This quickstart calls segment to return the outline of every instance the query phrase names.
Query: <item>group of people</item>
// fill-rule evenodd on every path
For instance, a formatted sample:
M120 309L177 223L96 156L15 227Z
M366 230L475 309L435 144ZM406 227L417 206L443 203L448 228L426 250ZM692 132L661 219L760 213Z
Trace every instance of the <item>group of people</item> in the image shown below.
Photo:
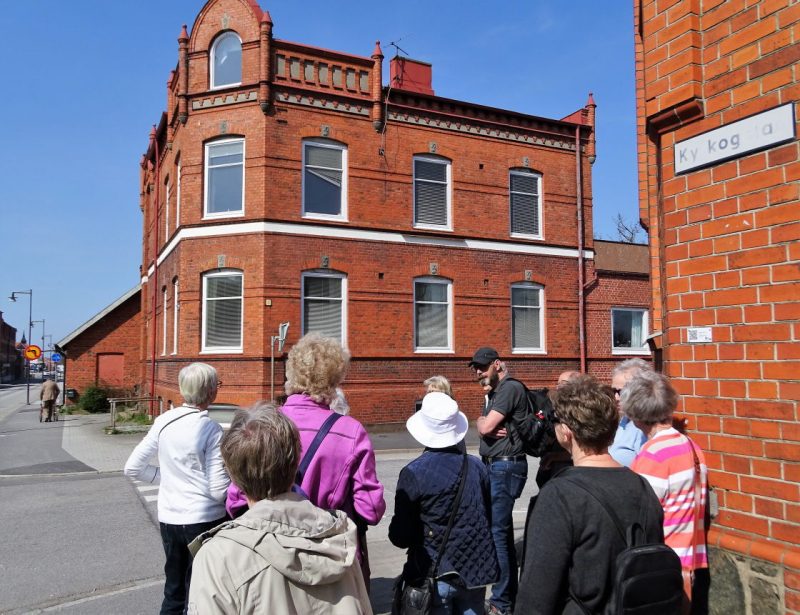
M613 372L611 387L576 372L565 372L552 395L556 440L540 460L538 496L531 500L520 572L514 537L513 509L527 482L528 464L517 426L528 410L527 388L511 376L495 349L479 348L469 365L486 396L478 426L481 458L468 455L464 441L469 426L447 379L438 375L425 381L426 391L420 410L407 420L407 430L426 449L400 472L388 539L408 553L396 590L394 611L402 614L405 593L430 583L432 614L602 613L609 596L610 565L625 545L603 506L612 507L627 524L644 516L647 539L675 548L687 573L686 614L699 584L695 570L706 568L704 531L706 472L702 452L671 424L678 397L666 378L639 359L623 362ZM219 384L216 369L200 362L187 366L178 375L184 404L161 415L127 461L124 473L144 482L160 483L158 510L165 560L166 579L161 613L372 613L369 597L370 573L366 531L385 515L384 488L377 479L373 446L363 426L350 416L341 389L350 355L337 341L311 332L294 345L286 358L286 396L237 411L227 433L207 416Z

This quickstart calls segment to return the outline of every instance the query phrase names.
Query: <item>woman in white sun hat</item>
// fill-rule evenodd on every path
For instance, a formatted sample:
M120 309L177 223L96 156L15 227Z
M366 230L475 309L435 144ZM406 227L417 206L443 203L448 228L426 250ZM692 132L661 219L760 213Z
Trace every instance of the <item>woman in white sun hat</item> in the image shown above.
M423 585L425 578L435 576L438 582L434 585L432 614L447 613L466 615L483 615L485 587L497 581L499 571L489 518L490 498L488 478L485 466L478 458L466 455L460 445L468 429L467 417L458 410L456 401L443 392L430 392L423 400L421 409L407 421L407 427L412 436L425 447L423 454L405 467L400 474L396 492L394 516L389 527L389 538L396 547L409 549L402 576L406 586L417 587ZM462 479L464 484L451 529L437 569L436 564Z

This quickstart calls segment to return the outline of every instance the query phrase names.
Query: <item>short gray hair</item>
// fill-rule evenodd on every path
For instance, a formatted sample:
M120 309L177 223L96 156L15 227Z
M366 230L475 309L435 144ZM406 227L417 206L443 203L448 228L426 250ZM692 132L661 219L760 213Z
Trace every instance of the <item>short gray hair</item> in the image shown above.
M196 362L185 367L180 371L178 379L180 391L187 404L192 405L201 405L206 403L215 396L218 385L218 377L217 370L213 367L204 363Z
M670 383L669 379L662 374L652 371L643 371L629 381L625 387L620 393L620 405L623 412L630 420L647 425L651 425L670 422L679 400L679 396Z
M637 376L643 372L652 372L653 368L651 364L640 358L632 358L623 361L616 365L612 372L612 378L618 374L625 374L630 378Z
M220 448L222 457L232 481L251 499L255 501L274 498L290 491L296 477L301 451L299 432L295 424L279 410L275 402L262 402L255 403L251 409L239 409L232 420L230 429L223 439Z
M446 394L452 398L452 388L450 382L446 377L439 375L433 376L427 379L423 383L427 390L428 388L433 387L435 391L438 391Z

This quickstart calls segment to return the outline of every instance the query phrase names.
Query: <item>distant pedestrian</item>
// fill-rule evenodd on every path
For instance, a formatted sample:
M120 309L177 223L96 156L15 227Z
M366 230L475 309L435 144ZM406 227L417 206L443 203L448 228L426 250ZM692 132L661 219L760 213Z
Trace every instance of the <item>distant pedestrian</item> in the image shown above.
M487 612L493 615L505 615L513 612L518 588L518 567L514 540L513 513L514 503L520 496L527 480L528 466L523 444L516 427L526 416L528 405L527 388L519 381L509 376L506 368L495 349L485 346L476 351L469 365L474 372L480 385L487 391L486 404L482 415L477 422L477 429L481 438L480 454L488 470L492 505L491 516L494 541L501 573L498 582L493 585L492 594L487 606Z
M425 447L424 453L401 470L396 489L395 510L389 529L389 539L395 546L408 550L402 578L408 585L419 587L426 577L436 575L438 582L432 601L432 615L483 615L485 587L498 579L499 571L490 523L491 499L487 470L478 458L468 456L462 496L438 569L434 570L444 535L452 514L460 481L465 453L460 447L468 428L466 416L459 411L457 403L444 392L429 392L423 400L421 409L407 420L407 427L412 436Z
M666 376L653 372L642 372L628 383L621 395L621 403L625 413L647 437L647 441L630 468L650 482L664 509L665 541L679 555L684 571L685 613L704 614L708 612L708 595L709 583L705 523L707 492L707 468L704 456L699 447L673 427L672 420L679 398Z
M553 476L564 468L572 466L572 461L570 453L564 449L556 438L541 457L535 480L540 491L544 486ZM581 375L578 371L565 371L559 375L557 382L557 387L560 387L569 382L571 378Z
M446 377L439 375L428 378L424 382L426 389L426 393L435 392L442 392L452 398L453 394L450 381Z
M620 422L613 442L609 450L612 457L622 465L629 467L634 459L639 453L646 440L644 435L630 420L619 405L620 401L620 394L630 380L642 372L652 372L652 366L642 359L634 358L623 361L616 366L612 372L612 380L611 385L619 408Z
M357 529L352 520L341 510L323 510L291 490L301 457L300 435L295 424L271 403L263 403L248 411L238 411L222 444L222 456L234 482L241 487L249 504L249 510L237 519L225 524L198 538L191 547L195 555L189 599L189 614L260 614L371 615L372 610L357 558Z
M128 477L159 485L158 512L162 541L166 556L165 571L166 579L161 610L162 615L184 613L191 575L192 561L188 548L189 543L199 535L226 520L224 501L229 479L223 466L220 448L222 429L219 424L209 418L207 409L216 397L218 386L217 370L203 363L193 363L180 371L178 380L181 393L185 400L183 405L168 411L156 418L149 432L128 459L124 471ZM158 453L159 467L150 465L151 458Z
M41 410L42 419L46 422L51 422L54 416L55 405L59 394L60 394L60 389L55 381L51 378L47 378L43 383L40 390Z
M575 467L564 469L547 483L535 501L525 537L525 555L516 612L528 615L581 615L585 613L604 613L613 587L612 579L616 558L627 546L626 541L607 509L614 510L624 528L644 518L645 543L663 543L663 512L656 497L645 481L613 459L608 450L616 432L619 416L611 388L586 375L579 375L557 388L553 395L557 440L572 456Z

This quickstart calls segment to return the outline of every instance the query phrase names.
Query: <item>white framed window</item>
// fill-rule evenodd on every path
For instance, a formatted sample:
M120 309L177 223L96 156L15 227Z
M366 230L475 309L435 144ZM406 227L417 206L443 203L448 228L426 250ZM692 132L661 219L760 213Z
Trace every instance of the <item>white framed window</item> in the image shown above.
M629 308L612 308L611 315L612 354L637 355L649 355L650 351L646 341L648 334L648 310Z
M170 234L170 212L171 190L171 185L168 178L166 184L166 190L165 213L165 232L164 241L166 242Z
M179 308L178 291L179 287L177 277L173 281L173 346L171 354L175 356L178 352L178 337L179 315Z
M414 227L444 230L452 230L451 223L451 164L449 160L437 157L417 155L413 160L414 200Z
M166 355L168 327L168 295L166 285L162 289L163 304L162 302L162 350L161 354L162 356Z
M511 300L512 352L517 353L545 353L544 319L543 313L544 297L544 289L539 285L527 282L511 284Z
M347 146L327 140L303 140L303 169L302 190L303 198L303 216L312 218L347 220Z
M233 86L241 84L242 78L242 45L241 40L235 32L227 32L216 39L211 48L210 59L210 77L211 89Z
M345 274L324 272L303 272L302 277L302 333L316 332L336 339L346 346L346 285L347 279Z
M243 273L238 270L225 269L203 275L202 352L213 353L242 353L243 307Z
M176 164L177 170L176 177L177 175L176 190L176 206L175 225L176 231L180 225L181 192L181 160L179 157Z
M434 277L423 277L414 279L414 330L415 352L452 352L453 347L452 330L453 317L452 282L446 279Z
M509 170L509 191L511 236L517 237L543 239L542 226L542 175L528 169L521 168Z
M204 218L218 218L244 215L244 154L245 140L240 138L210 142L205 147L205 195Z

